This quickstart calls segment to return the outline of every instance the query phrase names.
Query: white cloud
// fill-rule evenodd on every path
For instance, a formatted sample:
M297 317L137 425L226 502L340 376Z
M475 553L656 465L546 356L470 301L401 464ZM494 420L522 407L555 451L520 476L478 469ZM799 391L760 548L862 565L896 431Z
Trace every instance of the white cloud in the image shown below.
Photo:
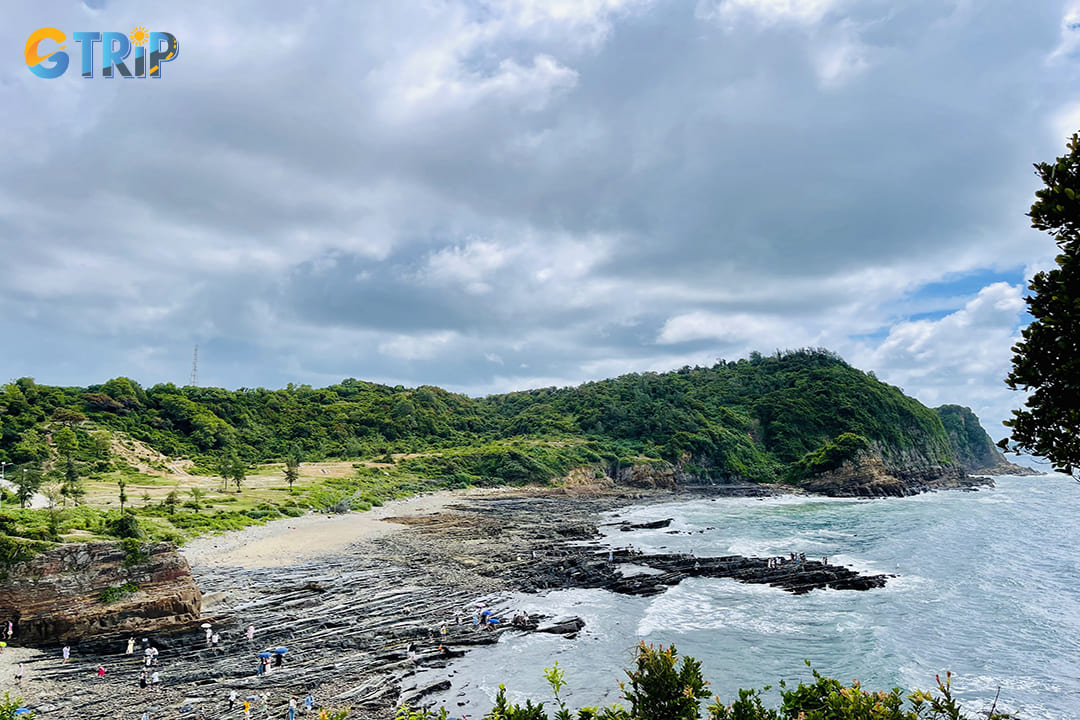
M1080 132L1080 102L1076 102L1062 108L1053 116L1051 124L1053 135L1053 139L1061 144L1060 154L1064 154L1065 150L1064 143L1076 133ZM1076 33L1080 37L1080 29ZM1047 158L1048 163L1052 158Z
M701 18L718 21L724 24L733 25L746 17L765 24L792 22L803 24L814 24L820 21L828 12L841 5L843 0L699 0L696 13Z
M437 332L407 335L399 334L378 343L378 351L383 355L404 360L417 360L430 359L447 350L449 346L459 338L459 334L453 331L441 331Z
M948 403L970 405L996 439L1004 435L1000 422L1008 416L1009 409L1023 403L1022 396L1007 389L1003 382L1011 366L1011 346L1018 338L1020 317L1025 306L1021 286L996 282L983 288L960 309L936 320L901 321L891 328L886 338L876 345L863 344L848 356L850 361L864 369L873 369L883 380L898 385L930 407Z

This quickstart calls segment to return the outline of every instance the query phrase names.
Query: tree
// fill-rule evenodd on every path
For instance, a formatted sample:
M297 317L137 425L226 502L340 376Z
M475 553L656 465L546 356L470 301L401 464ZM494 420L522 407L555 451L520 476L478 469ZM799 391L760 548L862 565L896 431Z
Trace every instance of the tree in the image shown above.
M231 460L228 477L235 483L238 493L240 492L241 486L246 477L246 463L234 455Z
M72 457L68 456L65 461L64 478L59 491L64 498L65 507L68 497L77 504L85 493L80 480L76 465Z
M223 479L223 491L227 491L233 465L236 460L235 453L230 454L230 452L222 451L216 460L216 468L217 474Z
M28 465L21 468L19 472L15 473L13 480L16 485L16 496L18 497L21 507L25 508L27 503L41 487L43 480L42 472L36 466Z
M1035 274L1029 286L1030 294L1025 301L1034 320L1022 331L1022 340L1013 347L1013 368L1005 381L1010 388L1031 391L1023 410L1013 410L1013 418L1004 422L1010 429L1015 453L1023 451L1049 459L1056 471L1072 474L1080 465L1080 134L1074 134L1067 144L1069 152L1052 163L1035 163L1036 173L1047 186L1035 192L1037 198L1029 213L1033 227L1050 233L1061 252L1056 258L1057 268ZM1000 446L1008 448L1008 440L1002 440Z
M286 458L285 467L285 478L289 486L290 495L293 490L293 486L298 477L298 473L301 462L300 448L295 442L291 448Z
M78 441L74 432L69 426L62 427L53 434L53 440L60 455L66 457L70 457L78 447Z
M117 483L119 487L120 512L121 518L124 514L124 507L127 500L127 496L125 490L127 484L125 480L121 479Z

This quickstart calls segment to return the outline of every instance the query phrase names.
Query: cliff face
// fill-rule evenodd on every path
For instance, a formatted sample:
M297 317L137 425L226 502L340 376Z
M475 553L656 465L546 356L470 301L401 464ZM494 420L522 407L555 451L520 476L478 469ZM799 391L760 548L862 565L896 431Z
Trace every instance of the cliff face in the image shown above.
M1038 471L1011 463L997 447L982 426L978 418L969 408L956 405L944 405L935 409L945 429L954 453L961 464L968 473L1007 475L1039 475Z
M906 465L889 464L888 468L876 454L865 454L854 460L843 463L839 468L818 475L804 482L801 487L811 492L840 497L863 497L906 496L939 489L971 488L981 485L993 485L992 481L968 477L960 466L936 465L925 462L912 462Z
M15 636L24 643L57 643L116 633L146 633L186 624L198 619L201 611L201 596L187 562L171 543L142 543L136 552L129 552L121 543L100 542L60 545L14 566L0 585L0 620L15 618Z

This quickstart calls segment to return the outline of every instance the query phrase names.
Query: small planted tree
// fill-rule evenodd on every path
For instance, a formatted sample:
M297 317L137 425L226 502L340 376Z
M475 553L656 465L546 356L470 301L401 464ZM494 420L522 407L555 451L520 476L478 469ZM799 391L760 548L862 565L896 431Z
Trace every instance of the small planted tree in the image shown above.
M120 515L123 516L125 511L125 504L127 500L127 496L125 490L127 484L125 480L121 479L117 483L119 487Z
M40 469L34 465L27 465L22 468L14 475L13 480L16 486L16 496L18 497L21 507L25 508L27 504L39 490L43 481L43 475Z
M74 459L70 455L65 460L64 477L60 489L65 507L69 498L77 505L85 493L81 481Z
M241 491L241 486L246 478L246 463L233 455L229 471L229 477L235 484L237 493Z
M301 461L300 451L298 445L294 443L291 448L286 458L284 475L289 487L290 494L292 493L294 484L298 478Z

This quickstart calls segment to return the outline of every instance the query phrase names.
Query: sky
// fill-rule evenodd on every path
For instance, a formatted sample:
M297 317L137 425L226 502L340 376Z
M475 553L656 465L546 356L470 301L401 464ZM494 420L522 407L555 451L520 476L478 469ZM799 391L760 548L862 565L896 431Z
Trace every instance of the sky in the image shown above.
M472 395L572 384L631 372L661 371L804 346L826 347L931 406L952 402L973 408L995 440L1007 434L1001 423L1024 398L1003 384L1025 315L1026 279L1052 266L1056 246L1025 217L1039 185L1031 164L1064 154L1066 138L1080 127L1080 2L1048 0L504 0L397 0L392 3L296 2L95 2L14 3L0 32L0 290L0 382L28 375L45 384L85 386L123 375L144 384L188 383L198 345L198 384L231 387L326 386L348 377L409 386L432 384ZM130 33L135 27L174 34L181 49L156 78L83 78L74 31ZM31 33L42 26L62 30L72 62L65 73L49 80L32 73L22 52ZM48 38L37 49L44 56L60 47Z

